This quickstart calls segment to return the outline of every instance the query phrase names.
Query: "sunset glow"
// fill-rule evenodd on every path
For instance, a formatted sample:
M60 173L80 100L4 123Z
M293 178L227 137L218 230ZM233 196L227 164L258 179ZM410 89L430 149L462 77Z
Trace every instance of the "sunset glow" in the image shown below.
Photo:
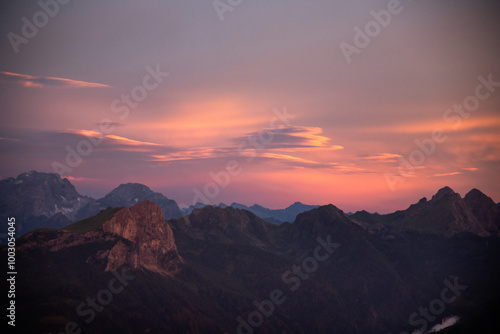
M339 45L344 42L353 44L355 26L363 27L371 19L370 11L387 7L387 2L287 1L247 1L221 21L210 1L194 5L182 1L130 2L124 8L121 1L113 0L93 5L82 2L69 4L27 43L18 45L18 54L7 37L1 40L0 97L2 102L0 131L1 177L12 177L29 170L50 172L61 171L83 194L99 197L124 182L140 182L187 206L193 204L193 189L202 189L233 160L242 170L210 201L282 208L298 200L311 205L333 203L345 211L366 210L385 212L401 209L447 185L463 195L474 187L500 202L500 84L498 18L474 2L404 2L404 10L348 62ZM34 1L2 10L2 36L12 31L20 34L22 23L20 18L39 9Z

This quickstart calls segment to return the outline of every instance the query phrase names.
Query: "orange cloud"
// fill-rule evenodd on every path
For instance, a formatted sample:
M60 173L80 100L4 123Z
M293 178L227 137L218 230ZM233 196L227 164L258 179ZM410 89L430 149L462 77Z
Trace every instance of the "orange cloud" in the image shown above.
M152 161L165 162L182 161L202 159L208 159L212 158L221 157L221 155L216 154L215 149L211 148L197 148L193 149L179 149L179 151L173 152L168 154L156 155L152 155Z
M460 172L451 172L449 173L435 174L431 176L437 177L448 176L458 175L462 173Z
M291 162L300 164L300 166L310 166L329 167L337 165L337 163L328 163L330 162L325 163L309 160L289 155L273 153L263 153L263 154L259 156L265 158L270 158L278 160Z
M461 131L484 128L500 128L500 116L482 117L478 117L472 114L469 118L461 118L461 122L459 123L455 120L452 122L447 122L443 119L440 119L428 121L397 124L386 126L378 126L367 130L372 132L393 133L415 134L430 133L435 129L441 129L446 132Z
M90 178L82 177L78 177L66 176L65 179L66 177L69 181L74 182L85 182L93 180Z
M381 154L371 156L363 157L363 159L370 160L375 160L385 162L394 162L396 161L395 158L401 157L403 156L399 154L385 153L379 153Z
M125 145L138 146L144 145L149 146L161 146L161 145L156 143L146 142L142 141L134 140L127 138L119 136L113 135L107 135L104 137L112 139L116 141L121 144Z
M470 168L462 168L462 170L471 171L477 171L480 169L478 168L472 167Z

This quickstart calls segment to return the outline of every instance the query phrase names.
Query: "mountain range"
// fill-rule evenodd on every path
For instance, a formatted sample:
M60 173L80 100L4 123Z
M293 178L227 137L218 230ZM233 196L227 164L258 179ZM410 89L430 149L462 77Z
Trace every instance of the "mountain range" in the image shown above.
M20 222L18 226L18 237L36 228L48 227L53 228L60 228L82 219L92 216L109 207L130 207L144 200L152 201L161 207L166 219L176 218L190 213L195 209L206 205L199 203L181 211L176 202L160 193L154 192L147 186L136 183L121 184L102 198L96 199L86 196L80 195L75 188L67 178L62 178L59 174L31 171L21 174L16 178L7 178L0 181L0 218L4 221L11 216L18 217ZM258 205L248 207L234 202L231 207L246 209L269 222L280 224L284 222L293 222L297 214L318 207L297 202L285 209L277 210L268 209ZM219 206L226 207L222 202Z
M319 207L319 205L307 205L300 202L296 202L288 207L284 209L269 209L257 204L255 204L249 207L239 203L234 202L229 206L234 208L247 210L253 213L257 216L271 223L279 225L285 222L293 222L298 214L314 209ZM197 203L187 208L182 209L184 214L189 214L193 212L193 210L207 206L207 205L203 203L197 202ZM217 207L226 208L228 205L221 203L215 206Z
M82 219L92 216L109 207L130 207L144 200L149 200L160 206L166 219L176 218L192 213L195 209L205 207L206 204L198 203L181 210L175 201L153 191L145 185L134 183L121 184L99 200L79 194L69 180L54 173L43 173L31 171L19 175L17 178L8 178L0 181L0 219L6 221L7 217L14 216L19 220L17 232L19 236L34 229L43 227L60 228ZM471 190L463 199L449 187L443 187L428 201L425 197L406 209L383 215L361 211L349 215L352 221L373 233L382 233L389 237L412 230L450 235L467 231L481 236L498 235L500 228L500 220L499 205L494 203L492 199L476 189ZM279 225L285 222L293 222L299 214L320 207L316 205L307 205L297 202L284 209L272 210L256 204L249 207L238 203L232 203L230 207L247 210L268 222ZM227 208L227 204L221 203L216 207Z
M390 237L403 234L407 231L414 231L422 233L431 233L449 236L464 232L468 232L480 236L498 236L500 232L500 213L499 206L490 198L477 189L473 189L462 198L449 187L443 187L429 200L423 198L405 210L401 210L387 215L371 214L365 211L359 211L350 216L350 219L372 233L378 233Z
M150 201L143 201L129 208L104 209L97 215L59 229L36 229L19 238L17 246L17 266L24 269L16 282L17 327L22 332L59 333L70 327L83 332L102 333L113 331L124 333L396 333L420 329L426 331L443 319L452 316L461 317L459 324L447 329L447 333L481 332L496 333L495 315L500 306L500 288L497 283L500 272L500 238L482 237L466 232L449 235L408 230L404 236L395 234L392 239L365 229L332 204L299 214L294 223L270 224L247 210L207 206L193 211L189 216L165 221L161 208ZM434 310L427 318L417 313L424 308ZM117 289L118 280L124 286ZM435 302L445 298L448 302Z
M2 181L2 208L17 204L9 197L20 196L27 189L38 189L27 199L18 198L17 209L32 207L25 217L50 217L54 205L57 213L79 221L60 227L34 229L16 240L16 265L21 273L16 279L16 329L24 333L103 333L111 331L123 333L187 333L191 334L254 333L411 333L418 331L425 333L445 319L461 319L441 333L498 333L500 326L495 319L500 306L500 237L500 207L476 188L462 197L448 187L441 188L430 200L423 198L406 209L385 215L361 211L348 215L331 204L298 213L293 221L273 224L244 208L220 205L195 208L188 215L166 218L167 201L142 185L132 184L122 185L100 200L78 195L70 182L54 174L31 173ZM93 211L97 213L80 220L79 215ZM1 246L0 250L7 259L7 247ZM0 288L8 290L4 279ZM16 222L22 223L23 216L17 216Z
M59 174L31 171L21 174L16 178L7 178L0 181L0 217L3 221L12 216L18 218L17 235L22 235L36 228L46 227L53 228L60 228L82 219L92 216L109 207L129 207L142 201L149 200L160 206L167 219L183 216L176 202L159 193L154 192L145 185L134 183L121 184L101 199L97 199L80 195L75 188L67 178L62 178Z

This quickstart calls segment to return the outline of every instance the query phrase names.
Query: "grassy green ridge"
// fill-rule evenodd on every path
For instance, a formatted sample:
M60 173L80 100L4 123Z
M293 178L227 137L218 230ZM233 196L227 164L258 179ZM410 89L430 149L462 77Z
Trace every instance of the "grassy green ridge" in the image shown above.
M122 209L121 207L117 208L109 208L100 212L100 213L92 217L87 218L74 223L61 229L74 233L81 234L95 230L101 226L107 221L111 219L116 213Z

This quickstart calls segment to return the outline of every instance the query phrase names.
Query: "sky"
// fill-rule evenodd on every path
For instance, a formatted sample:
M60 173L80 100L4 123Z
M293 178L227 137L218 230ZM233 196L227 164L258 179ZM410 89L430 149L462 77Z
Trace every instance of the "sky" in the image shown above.
M69 179L81 194L99 198L122 183L140 182L187 207L195 202L259 204L272 208L283 208L297 201L309 204L333 204L347 212L361 209L386 213L405 208L425 196L429 199L442 186L449 186L463 196L474 187L500 202L500 129L500 5L498 1L433 0L372 1L350 0L220 0L216 1L186 0L76 0L0 1L0 178L13 177L27 171L58 172Z

